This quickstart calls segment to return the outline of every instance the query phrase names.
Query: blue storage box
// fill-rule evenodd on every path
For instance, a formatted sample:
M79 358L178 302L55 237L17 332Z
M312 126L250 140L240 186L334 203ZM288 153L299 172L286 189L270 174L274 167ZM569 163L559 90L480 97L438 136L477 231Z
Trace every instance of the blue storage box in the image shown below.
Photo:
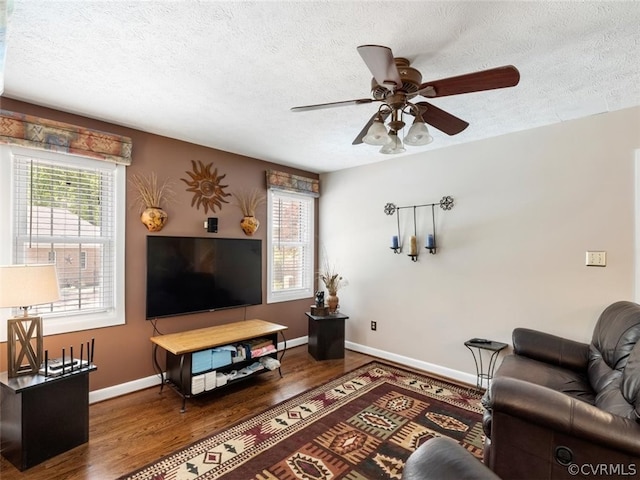
M192 364L191 373L196 374L204 372L212 369L212 350L210 349L196 352L192 353Z
M232 352L227 349L212 349L211 354L211 368L215 369L229 365L232 363Z

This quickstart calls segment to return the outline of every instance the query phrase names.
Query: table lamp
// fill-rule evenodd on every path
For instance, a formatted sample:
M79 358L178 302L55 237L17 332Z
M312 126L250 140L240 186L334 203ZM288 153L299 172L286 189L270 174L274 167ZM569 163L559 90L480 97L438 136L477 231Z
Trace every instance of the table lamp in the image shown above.
M23 308L23 315L12 318L7 321L8 378L13 378L21 375L37 373L41 366L43 359L43 339L42 318L38 316L28 316L28 309L34 305L49 303L59 300L60 295L55 265L51 264L35 264L31 265L18 265L0 266L0 308ZM27 363L23 365L25 359Z

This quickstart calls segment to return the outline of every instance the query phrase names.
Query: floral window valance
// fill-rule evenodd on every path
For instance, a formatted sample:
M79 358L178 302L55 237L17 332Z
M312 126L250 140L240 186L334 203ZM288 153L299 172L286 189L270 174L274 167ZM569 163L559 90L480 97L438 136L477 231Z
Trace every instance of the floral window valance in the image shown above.
M131 165L132 143L131 138L60 122L0 109L0 143L61 152L74 155L84 156L119 164Z
M300 176L274 170L267 170L266 175L267 189L275 189L295 192L317 197L320 195L319 188L319 180Z

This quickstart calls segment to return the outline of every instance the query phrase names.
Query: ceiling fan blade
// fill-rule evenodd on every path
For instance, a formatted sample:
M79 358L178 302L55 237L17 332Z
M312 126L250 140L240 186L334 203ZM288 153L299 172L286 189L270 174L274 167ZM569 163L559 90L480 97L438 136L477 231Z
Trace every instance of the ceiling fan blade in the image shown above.
M377 115L380 114L383 123L389 115L391 111L384 111L382 112L377 112L373 115L365 126L352 143L352 145L357 145L363 143L363 139L366 135L369 129L373 123Z
M421 84L419 89L418 94L428 97L438 97L482 91L510 87L517 85L519 81L520 77L519 71L513 66L509 65L486 70L462 75L438 80ZM429 86L433 88L433 91L429 90Z
M398 88L402 87L402 81L395 62L391 49L385 46L373 45L364 45L357 47L358 52L373 75L377 83L382 86Z
M337 107L352 105L366 104L374 102L378 100L367 98L357 99L344 101L332 102L312 105L293 107L290 110L294 112L305 111Z
M426 123L451 136L460 133L469 126L469 123L443 110L442 110L427 102L417 102L416 105L420 107L422 117Z

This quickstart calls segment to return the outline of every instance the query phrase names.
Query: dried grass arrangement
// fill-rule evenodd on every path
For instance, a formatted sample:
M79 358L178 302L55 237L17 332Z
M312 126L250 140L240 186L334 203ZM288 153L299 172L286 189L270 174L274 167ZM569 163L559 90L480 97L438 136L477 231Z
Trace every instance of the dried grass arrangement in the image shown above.
M337 271L336 267L330 264L326 259L323 263L322 271L317 275L323 282L326 288L330 295L336 295L340 288L348 285L348 281L340 274Z
M172 188L172 183L169 179L159 182L156 175L153 171L148 177L134 174L131 178L130 182L136 190L138 195L135 201L139 206L141 212L148 208L162 208L163 204L171 203L175 194Z
M258 188L250 191L243 191L233 192L232 194L236 201L234 204L239 208L245 217L254 217L258 206L259 206L265 201L265 197Z

